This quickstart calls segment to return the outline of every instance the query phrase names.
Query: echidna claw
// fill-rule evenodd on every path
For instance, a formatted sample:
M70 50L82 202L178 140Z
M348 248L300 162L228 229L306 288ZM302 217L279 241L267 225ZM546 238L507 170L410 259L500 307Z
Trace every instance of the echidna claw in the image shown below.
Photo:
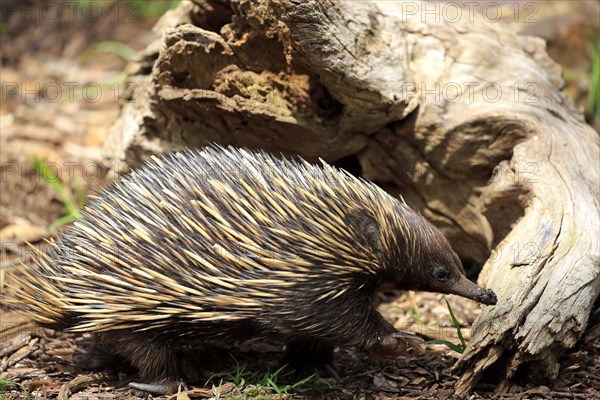
M137 390L155 395L164 395L176 393L180 386L183 392L189 389L186 384L182 382L174 382L152 383L146 383L130 382L128 386L133 389Z
M321 367L326 373L328 375L338 381L341 379L335 368L332 364L326 363L325 365L324 363Z
M398 357L407 355L408 354L407 350L411 348L421 352L422 348L423 340L416 335L399 331L395 331L377 339L377 341L373 342L366 350L371 359L376 360L393 360Z
M423 351L424 340L418 336L414 334L400 331L396 331L391 334L392 338L401 340L405 342L407 348L411 348L419 351Z

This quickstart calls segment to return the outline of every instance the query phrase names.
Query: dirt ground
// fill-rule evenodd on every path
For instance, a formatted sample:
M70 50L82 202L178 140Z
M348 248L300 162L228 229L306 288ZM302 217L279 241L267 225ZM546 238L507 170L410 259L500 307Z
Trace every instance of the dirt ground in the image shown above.
M130 50L140 50L154 39L150 29L156 19L126 5L113 3L94 24L68 20L61 23L33 23L22 25L2 20L2 101L0 105L0 172L1 176L0 217L0 291L6 286L9 275L18 271L20 258L26 260L29 252L24 242L40 245L43 239L57 236L47 228L65 215L64 198L55 187L42 181L33 166L35 156L43 159L61 181L67 197L76 198L78 189L89 195L107 185L115 176L102 162L102 145L119 111L119 97L125 91L121 73L127 64L123 56ZM0 399L25 399L23 388L34 398L57 398L61 390L73 399L139 398L139 394L126 386L136 373L123 366L97 374L77 369L71 357L82 341L77 336L38 328L17 314L0 307L0 379ZM459 354L442 345L428 345L423 352L413 352L393 362L374 362L343 348L336 353L336 367L341 379L315 380L306 385L309 391L281 396L271 391L244 398L353 399L444 399L453 398L457 375L450 369ZM482 380L470 398L535 399L600 399L600 311L596 307L585 334L576 347L564 354L558 379L552 382L525 383L518 378L512 381L499 381L488 375ZM247 341L228 348L216 347L201 351L198 357L209 361L208 376L227 371L207 382L206 376L199 376L188 394L161 398L241 398L240 387L259 386L260 374L277 369L283 344L261 341ZM381 312L400 329L416 333L425 338L460 342L443 299L449 300L468 342L470 328L479 312L479 306L468 300L452 296L409 292L382 304ZM561 31L559 39L550 49L560 55L574 35ZM247 375L246 384L241 386L233 375L239 366L256 373ZM566 86L583 105L586 99L577 81ZM585 59L569 69L587 69ZM94 45L109 40L123 45L108 44L103 48ZM185 357L196 358L194 351Z

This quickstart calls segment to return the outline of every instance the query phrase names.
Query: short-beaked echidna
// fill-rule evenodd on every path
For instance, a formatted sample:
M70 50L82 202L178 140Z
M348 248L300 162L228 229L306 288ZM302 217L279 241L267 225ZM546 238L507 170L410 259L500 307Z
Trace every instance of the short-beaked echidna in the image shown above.
M213 146L196 151L182 151L156 157L100 193L71 227L46 252L35 255L35 266L27 268L9 297L9 303L43 325L78 332L94 332L106 349L128 359L137 368L144 383L132 384L139 389L161 393L175 391L179 379L174 347L179 339L194 340L225 338L243 329L278 335L288 341L287 352L291 364L330 362L334 346L345 346L383 356L397 356L398 333L375 309L373 294L385 283L397 288L453 293L487 304L496 304L495 293L481 288L466 278L458 257L440 231L418 213L373 184L323 163L322 168L303 161L280 160L264 152Z

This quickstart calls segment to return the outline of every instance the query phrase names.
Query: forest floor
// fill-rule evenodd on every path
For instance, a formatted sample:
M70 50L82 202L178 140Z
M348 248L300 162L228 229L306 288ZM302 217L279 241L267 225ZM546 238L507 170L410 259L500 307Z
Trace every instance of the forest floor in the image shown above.
M142 49L154 39L151 33L153 17L138 18L128 23L115 23L115 16L120 14L113 9L110 20L98 23L91 29L83 29L75 23L24 27L13 40L2 39L2 101L0 105L0 171L1 175L0 212L0 298L11 274L20 268L19 260L28 258L27 242L37 245L66 228L58 225L79 206L79 192L90 194L107 185L116 175L102 163L102 145L119 113L119 98L125 91L122 72L132 51ZM458 377L450 368L461 354L442 345L428 345L423 352L413 352L393 362L375 362L345 349L337 350L335 363L340 380L314 378L304 383L277 372L283 343L252 340L232 346L190 350L185 356L188 374L194 377L191 390L178 396L162 397L183 400L187 398L310 399L446 399L454 397L453 387ZM77 369L71 359L81 340L75 335L38 328L17 314L0 306L0 399L57 398L61 390L71 392L70 399L139 398L139 394L127 387L127 382L135 378L135 371L122 365L99 375ZM535 399L600 399L600 311L596 309L580 342L561 357L561 371L553 382L523 383L519 377L511 381L496 381L493 376L484 377L470 398ZM481 307L471 301L453 296L409 292L400 294L397 298L387 297L380 307L383 314L399 329L416 333L426 340L446 340L455 344L461 343L445 302L449 302L461 326L460 331L468 343L470 329ZM36 156L43 160L58 179L54 184L47 183L34 168ZM204 371L198 372L191 359L203 359ZM576 82L567 87L579 96ZM560 41L555 48L566 48Z

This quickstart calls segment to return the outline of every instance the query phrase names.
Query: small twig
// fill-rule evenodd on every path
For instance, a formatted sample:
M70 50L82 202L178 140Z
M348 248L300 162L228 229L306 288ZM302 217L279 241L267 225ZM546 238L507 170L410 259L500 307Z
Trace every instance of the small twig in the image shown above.
M540 396L546 399L589 399L590 394L584 393L576 393L561 391L550 391L542 393L530 393L524 392L520 395L535 394L536 396ZM503 399L514 399L516 394L510 394L509 393L498 396L498 398Z
M575 393L560 391L551 391L546 394L547 395L549 399L559 398L561 397L565 398L582 399L586 399L590 398L589 394L583 393Z
M25 333L30 337L32 335L29 333L39 327L32 321L30 320L20 320L14 324L7 324L7 326L0 327L0 336L5 340L16 336Z
M29 344L30 348L23 354L13 360L7 361L0 367L0 371L4 371L13 366L17 363L26 358L39 349L43 343L43 339L37 338L33 338Z
M69 382L64 384L61 388L58 395L57 400L68 400L71 393L78 391L92 384L99 383L114 379L114 376L105 372L98 373L78 376Z
M0 358L4 358L5 356L9 356L21 348L27 343L31 340L31 335L27 335L24 339L12 345L0 350ZM3 371L0 368L0 370L2 373Z

